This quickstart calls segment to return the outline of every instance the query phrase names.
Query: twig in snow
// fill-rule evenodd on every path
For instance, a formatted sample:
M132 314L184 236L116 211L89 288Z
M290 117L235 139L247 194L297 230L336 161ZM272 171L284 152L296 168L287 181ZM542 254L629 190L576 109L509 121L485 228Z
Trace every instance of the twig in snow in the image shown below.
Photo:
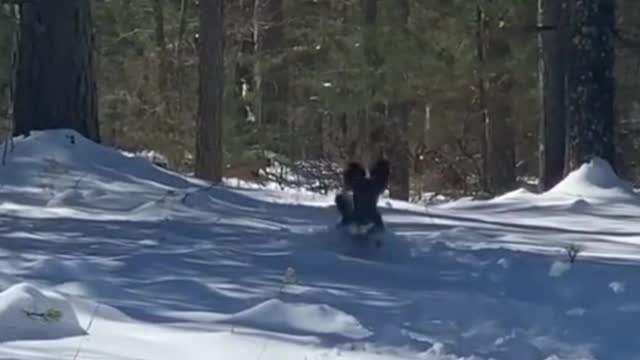
M101 304L99 302L94 309L92 313L91 317L86 329L85 330L87 333L87 337L82 340L77 349L75 354L74 355L73 360L77 360L80 353L83 345L87 340L89 335L89 331L91 328L98 310Z

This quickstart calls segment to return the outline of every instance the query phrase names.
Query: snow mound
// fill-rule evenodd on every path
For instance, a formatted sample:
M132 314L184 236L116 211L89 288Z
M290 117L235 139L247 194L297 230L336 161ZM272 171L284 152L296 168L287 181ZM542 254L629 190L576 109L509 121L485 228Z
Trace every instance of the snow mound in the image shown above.
M520 188L515 190L514 190L489 200L489 202L504 201L524 201L532 199L536 194L524 188Z
M205 184L197 180L188 178L159 167L143 157L121 151L117 149L96 143L84 137L76 131L69 129L56 129L41 131L32 131L28 137L23 136L15 138L13 151L8 154L7 171L0 176L0 181L5 184L24 185L26 178L33 182L41 182L52 188L77 188L87 181L91 182L97 178L105 180L109 190L116 183L129 184L134 183L147 186L186 188ZM61 199L55 199L53 203L64 202L69 197L77 197L77 194L63 194Z
M224 321L238 325L286 333L332 334L351 339L363 339L373 334L363 327L356 318L330 306L322 304L286 303L278 299L272 299L235 314Z
M568 206L568 210L579 212L587 211L591 209L592 207L591 202L590 204L587 200L580 198L582 199L578 199L571 201L571 202Z
M584 164L578 169L572 172L553 188L546 192L546 194L569 195L591 197L623 197L637 199L637 197L633 190L632 186L618 177L608 162L599 158L594 158L589 162Z
M86 335L85 331L80 325L74 311L65 298L57 294L42 291L34 286L24 283L20 283L12 286L0 293L0 324L2 324L2 332L0 332L0 342L23 340L49 340L77 336Z

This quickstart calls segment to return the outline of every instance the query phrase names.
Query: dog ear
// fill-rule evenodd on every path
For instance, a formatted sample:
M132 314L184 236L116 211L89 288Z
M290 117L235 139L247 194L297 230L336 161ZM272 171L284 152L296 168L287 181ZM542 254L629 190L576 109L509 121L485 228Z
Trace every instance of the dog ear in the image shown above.
M376 185L376 188L380 194L387 188L389 182L390 172L390 165L387 159L378 159L372 166L369 171L371 178Z
M345 169L343 176L344 185L346 189L353 189L356 183L360 181L365 178L366 172L364 168L360 164L356 162L350 162Z

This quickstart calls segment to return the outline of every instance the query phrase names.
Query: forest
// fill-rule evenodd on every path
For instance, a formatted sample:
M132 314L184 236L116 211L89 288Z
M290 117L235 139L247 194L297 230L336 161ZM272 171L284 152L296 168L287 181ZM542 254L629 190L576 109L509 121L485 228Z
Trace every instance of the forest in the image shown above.
M618 360L639 359L640 286L640 157L640 0L0 0L0 360L102 359L117 360Z
M304 187L325 192L339 186L340 168L349 161L371 162L383 156L392 162L390 197L416 201L430 195L487 197L522 187L544 191L594 155L607 160L622 178L636 184L640 178L638 160L638 106L640 82L640 2L629 0L216 0L92 0L24 1L4 0L0 9L0 129L3 139L40 129L70 127L96 142L131 152L153 151L166 159L164 166L216 182L223 177L275 180L284 184L305 178Z

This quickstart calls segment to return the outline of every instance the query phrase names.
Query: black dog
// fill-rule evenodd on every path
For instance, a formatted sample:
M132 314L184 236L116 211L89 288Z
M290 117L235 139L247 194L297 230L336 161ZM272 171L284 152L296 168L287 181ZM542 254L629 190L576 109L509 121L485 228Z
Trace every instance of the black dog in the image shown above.
M378 197L387 189L390 173L390 168L387 160L381 159L376 162L369 170L369 175L367 178L365 169L358 162L352 162L348 164L344 172L343 177L345 191L337 195L335 199L336 206L342 218L340 222L341 226L354 225L362 226L371 225L380 230L385 228L382 219L377 207Z

